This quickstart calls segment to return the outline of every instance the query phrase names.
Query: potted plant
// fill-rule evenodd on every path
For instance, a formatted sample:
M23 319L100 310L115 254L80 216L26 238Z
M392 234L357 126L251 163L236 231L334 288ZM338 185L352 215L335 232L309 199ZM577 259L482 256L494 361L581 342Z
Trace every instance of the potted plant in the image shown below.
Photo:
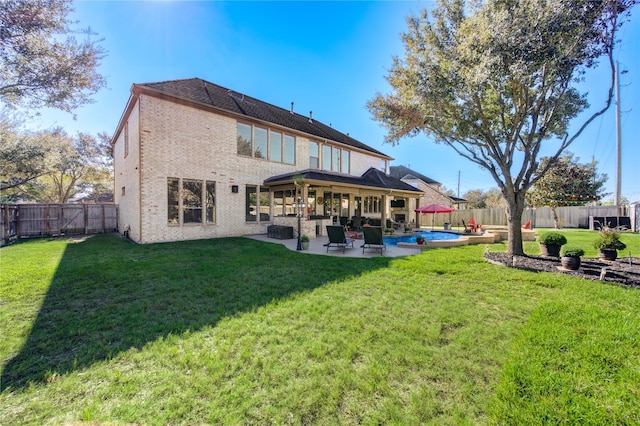
M404 229L405 233L409 233L413 231L413 228L409 225L405 225Z
M565 247L562 251L561 264L563 268L573 270L579 270L581 263L580 257L584 255L584 251L580 248L572 247Z
M558 232L553 231L545 233L540 236L539 242L541 250L543 256L548 256L559 257L560 251L561 246L567 243L566 237L562 234Z
M301 238L301 246L303 250L308 250L309 248L310 240L308 235L302 235Z
M384 232L386 233L384 234L389 234L389 235L393 234L395 230L393 229L395 228L385 228Z
M420 235L419 234L416 238L416 240L417 244L422 245L424 244L425 240L424 236Z
M606 260L615 260L617 257L617 250L622 250L626 248L626 244L620 241L620 233L612 228L606 227L599 230L599 235L593 243L594 247L600 250L600 258Z

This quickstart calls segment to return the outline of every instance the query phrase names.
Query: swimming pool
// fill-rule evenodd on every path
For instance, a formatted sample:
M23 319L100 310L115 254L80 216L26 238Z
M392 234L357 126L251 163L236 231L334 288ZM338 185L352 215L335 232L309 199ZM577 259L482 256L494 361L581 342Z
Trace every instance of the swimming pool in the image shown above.
M406 243L416 243L416 239L418 235L423 236L425 240L454 240L459 238L459 235L454 233L435 231L427 232L422 232L407 234L402 234L382 237L386 245L396 246L399 242Z

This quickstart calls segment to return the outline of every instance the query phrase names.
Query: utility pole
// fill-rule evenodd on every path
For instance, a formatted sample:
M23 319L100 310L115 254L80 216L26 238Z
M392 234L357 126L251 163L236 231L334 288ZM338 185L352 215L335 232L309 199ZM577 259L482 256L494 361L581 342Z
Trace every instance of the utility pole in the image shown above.
M616 84L616 128L617 150L617 158L616 181L616 189L614 202L615 206L619 206L621 202L621 172L622 174L621 165L622 150L621 141L621 121L620 117L621 113L620 108L621 103L620 94L620 77L619 64L616 60L616 78L615 76Z

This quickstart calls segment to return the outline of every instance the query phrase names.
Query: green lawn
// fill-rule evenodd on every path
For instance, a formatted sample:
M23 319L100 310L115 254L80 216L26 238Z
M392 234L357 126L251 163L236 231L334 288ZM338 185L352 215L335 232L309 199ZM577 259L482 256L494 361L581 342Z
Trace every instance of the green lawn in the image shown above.
M279 245L238 238L146 245L136 245L113 235L99 235L81 242L64 239L25 241L0 249L0 363L1 369L0 424L60 424L83 422L167 424L640 424L640 290L557 274L535 273L496 266L483 261L484 245L429 250L413 257L360 259L318 256L288 250ZM573 230L565 231L570 245L583 247L589 257L597 254L590 246L595 232ZM623 234L623 239L632 255L640 258L640 235ZM526 252L539 253L536 243L525 243ZM496 243L491 250L504 250L506 246Z

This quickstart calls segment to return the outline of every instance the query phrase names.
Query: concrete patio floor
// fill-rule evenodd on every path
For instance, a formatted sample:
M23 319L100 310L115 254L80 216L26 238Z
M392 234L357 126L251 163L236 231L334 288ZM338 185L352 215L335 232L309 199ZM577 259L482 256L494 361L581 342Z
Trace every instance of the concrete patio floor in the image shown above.
M364 242L362 239L354 240L353 249L349 246L343 254L342 249L332 248L327 252L327 247L323 246L328 242L328 237L324 236L317 237L319 238L310 239L309 249L301 251L301 253L309 254L361 258L368 258L380 256L380 250L367 249L364 253L361 247ZM415 255L421 253L420 249L392 246L388 244L382 255L386 257L395 257ZM297 238L282 240L272 238L268 238L266 234L246 236L249 238L261 241L283 245L291 250L296 250L297 246Z

